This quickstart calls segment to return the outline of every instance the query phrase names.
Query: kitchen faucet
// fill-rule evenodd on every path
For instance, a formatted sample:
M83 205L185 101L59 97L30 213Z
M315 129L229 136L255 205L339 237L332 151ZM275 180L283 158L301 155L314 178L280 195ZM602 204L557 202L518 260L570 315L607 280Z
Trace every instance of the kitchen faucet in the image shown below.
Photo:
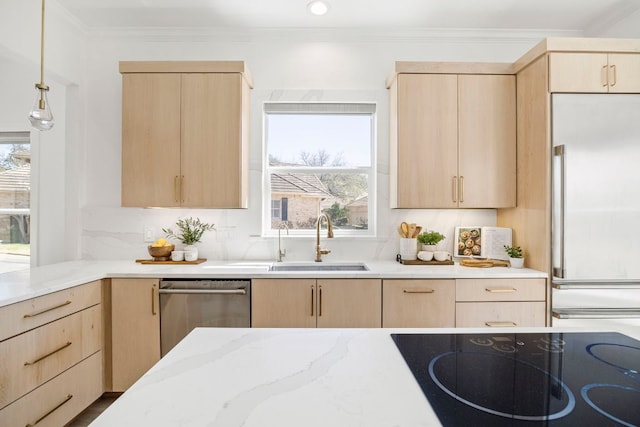
M283 228L287 230L287 235L289 235L289 229L286 223L285 222L281 222L278 229L278 253L277 262L282 262L282 258L287 255L286 254L286 249L281 249L281 231Z
M317 236L316 237L316 255L315 262L323 262L321 257L323 254L327 254L331 252L330 250L321 249L320 242L320 231L322 219L325 218L327 223L327 238L333 238L333 233L332 224L330 218L325 214L320 214L318 217L316 227Z

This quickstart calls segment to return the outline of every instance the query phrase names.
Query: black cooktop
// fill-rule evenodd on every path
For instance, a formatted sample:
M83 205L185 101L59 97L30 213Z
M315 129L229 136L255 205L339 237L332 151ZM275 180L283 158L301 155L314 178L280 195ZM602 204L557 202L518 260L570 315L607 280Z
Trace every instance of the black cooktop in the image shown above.
M441 423L447 426L640 426L640 341L618 333L553 333L417 334L392 334L393 339Z

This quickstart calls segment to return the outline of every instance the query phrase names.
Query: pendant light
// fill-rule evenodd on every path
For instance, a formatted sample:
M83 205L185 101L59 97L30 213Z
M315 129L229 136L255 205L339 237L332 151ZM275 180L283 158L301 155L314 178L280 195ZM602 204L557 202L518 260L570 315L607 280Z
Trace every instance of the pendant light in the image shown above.
M54 124L54 119L47 97L47 92L49 91L49 87L44 82L44 34L45 12L45 0L42 0L41 21L41 44L40 67L40 82L35 84L36 92L36 100L33 107L28 116L30 122L33 127L39 130L50 130Z

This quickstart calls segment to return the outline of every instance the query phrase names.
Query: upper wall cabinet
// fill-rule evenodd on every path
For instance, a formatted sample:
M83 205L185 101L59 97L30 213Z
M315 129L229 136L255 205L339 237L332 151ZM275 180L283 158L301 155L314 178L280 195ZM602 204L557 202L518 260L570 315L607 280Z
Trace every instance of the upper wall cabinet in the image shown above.
M406 63L396 63L396 74L388 83L391 98L390 143L390 202L392 208L495 208L516 206L516 162L515 75L500 75L494 72L503 68L501 64L477 64L477 75L470 64L433 64L437 72L430 72L429 63L408 63L422 65L425 72L416 72L412 67L409 72L398 72ZM463 70L469 74L454 73Z
M549 92L604 93L640 93L640 54L626 53L579 53L559 52L549 54Z
M129 207L247 208L248 204L249 114L251 81L244 63L239 61L210 61L206 62L119 62L123 81L122 144L122 206Z

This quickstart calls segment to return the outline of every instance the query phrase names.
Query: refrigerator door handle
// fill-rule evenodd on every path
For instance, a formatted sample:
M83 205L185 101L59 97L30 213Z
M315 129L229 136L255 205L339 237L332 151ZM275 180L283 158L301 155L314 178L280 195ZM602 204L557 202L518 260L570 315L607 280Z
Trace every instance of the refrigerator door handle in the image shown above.
M559 197L557 209L558 209L558 223L555 228L558 234L557 249L558 252L557 257L558 265L555 265L556 257L554 254L553 276L559 278L565 278L565 255L564 257L565 243L564 227L565 225L565 200L566 178L566 160L565 145L559 145L554 147L554 156L558 157L559 165L559 173L557 178L559 181L558 195Z

